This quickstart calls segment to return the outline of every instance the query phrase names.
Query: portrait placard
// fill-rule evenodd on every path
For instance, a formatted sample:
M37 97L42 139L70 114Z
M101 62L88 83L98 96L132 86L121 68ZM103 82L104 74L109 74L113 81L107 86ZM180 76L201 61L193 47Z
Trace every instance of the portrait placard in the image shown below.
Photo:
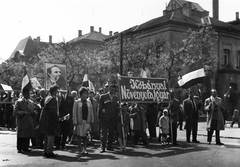
M66 65L62 64L50 63L45 63L44 67L45 77L45 89L48 90L49 90L50 86L55 84L59 86L59 90L65 92L67 91L67 78Z

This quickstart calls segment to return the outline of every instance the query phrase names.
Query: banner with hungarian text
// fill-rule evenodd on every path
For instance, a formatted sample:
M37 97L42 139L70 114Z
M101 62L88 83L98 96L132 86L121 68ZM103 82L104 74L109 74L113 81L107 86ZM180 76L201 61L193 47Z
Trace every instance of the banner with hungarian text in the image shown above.
M169 84L167 79L163 78L147 78L127 77L122 76L118 78L119 80L119 88L120 98L121 102L127 102L142 103L163 102L170 102Z

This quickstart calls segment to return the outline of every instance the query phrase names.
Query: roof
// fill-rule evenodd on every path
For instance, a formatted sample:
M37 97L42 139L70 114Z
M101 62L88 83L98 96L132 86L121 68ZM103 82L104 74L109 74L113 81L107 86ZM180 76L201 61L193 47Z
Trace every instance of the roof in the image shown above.
M38 51L38 50L33 41L31 37L32 36L29 36L25 38L20 41L17 46L12 53L9 59L11 59L15 57L15 55L17 52L23 56L25 56L29 54L30 50L36 50L37 53Z
M103 40L109 36L107 35L105 35L99 32L95 31L91 32L87 34L81 36L73 39L68 42L71 43L75 43L80 41L87 40L102 42L105 41Z
M175 0L182 8L183 6L183 5L190 2L191 4L191 9L194 10L202 12L205 11L198 3L188 1L182 0Z
M10 59L14 58L16 54L20 54L22 56L31 56L35 54L39 53L40 48L42 47L46 47L47 43L43 42L38 42L32 41L34 40L30 37L32 36L29 36L25 38L20 41L17 46L14 50L9 58Z
M198 22L195 20L180 13L172 12L173 13L169 13L161 17L155 18L140 25L136 28L135 29L134 31L138 31L148 28L160 25L161 24L163 24L167 22L172 21L184 23L187 23L196 25Z
M188 17L178 12L173 12L165 15L148 21L140 25L136 26L133 27L124 31L125 32L131 32L142 31L146 29L157 27L161 25L169 23L171 21L177 23L187 24L196 25L200 23L200 19ZM225 22L209 17L211 24L211 25L219 28L223 28L229 30L229 29L233 30L240 31L240 27L236 25L228 24L230 23Z

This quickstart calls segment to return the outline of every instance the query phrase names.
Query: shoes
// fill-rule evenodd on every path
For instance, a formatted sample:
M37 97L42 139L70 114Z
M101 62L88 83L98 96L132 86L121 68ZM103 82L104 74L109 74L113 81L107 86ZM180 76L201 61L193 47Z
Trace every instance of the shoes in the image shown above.
M104 153L105 152L105 148L102 148L100 152L100 153Z
M191 142L196 143L200 143L200 141L194 140Z
M218 142L217 141L216 145L224 145L224 143Z
M31 150L29 149L24 149L23 152L31 152Z
M185 142L192 143L190 142L192 141L188 140Z
M111 147L108 147L107 150L109 151L113 151L115 150Z
M18 150L18 153L23 153L23 151L22 150Z
M180 145L178 143L173 143L172 145L176 146Z
M54 158L60 156L58 154L50 153L44 153L44 155L48 158Z
M208 145L211 145L211 142L208 142Z
M86 152L82 152L83 157L84 156L88 155L88 152L84 151Z

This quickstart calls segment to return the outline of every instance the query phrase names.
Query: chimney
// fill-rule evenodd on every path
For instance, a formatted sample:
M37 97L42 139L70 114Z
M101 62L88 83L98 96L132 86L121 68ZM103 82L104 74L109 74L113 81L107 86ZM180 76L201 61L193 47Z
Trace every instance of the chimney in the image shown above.
M40 40L40 36L37 37L37 41L39 44Z
M112 36L112 31L109 31L109 36Z
M219 0L214 0L211 2L213 2L212 6L213 4L213 18L219 20Z
M81 37L82 35L82 30L78 30L78 37Z
M53 36L49 35L49 43L52 44L52 37Z
M238 22L239 18L239 12L236 12L236 19Z
M90 32L93 32L94 30L94 26L90 26Z
M114 32L114 35L118 35L118 32Z
M99 27L99 33L102 33L102 29L103 28Z

